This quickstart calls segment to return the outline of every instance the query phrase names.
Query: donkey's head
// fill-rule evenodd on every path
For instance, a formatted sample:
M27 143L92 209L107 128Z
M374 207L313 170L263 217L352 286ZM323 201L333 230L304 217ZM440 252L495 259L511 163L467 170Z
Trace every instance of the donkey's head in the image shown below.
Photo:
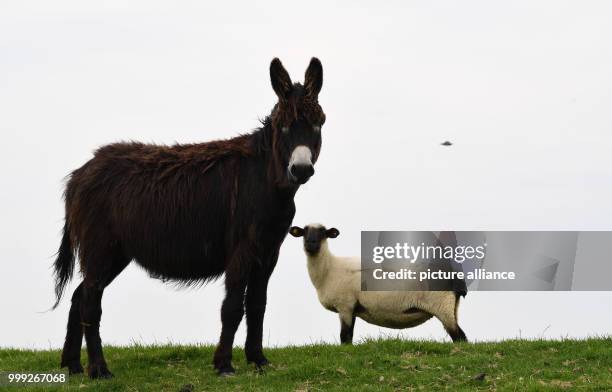
M273 148L280 170L287 171L281 175L293 185L305 184L314 173L314 165L319 155L321 144L321 128L325 121L325 115L318 102L318 95L321 89L323 81L323 71L321 63L317 58L312 58L306 71L304 85L292 82L287 72L279 59L275 57L270 66L270 74L272 86L278 98L278 102L274 107L271 116L271 124L274 133L273 142Z

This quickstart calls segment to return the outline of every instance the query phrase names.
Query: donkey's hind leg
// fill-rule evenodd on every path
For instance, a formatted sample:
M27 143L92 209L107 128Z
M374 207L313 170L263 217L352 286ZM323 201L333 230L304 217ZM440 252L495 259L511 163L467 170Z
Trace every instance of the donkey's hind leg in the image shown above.
M68 320L66 337L62 353L61 363L61 367L67 367L70 375L71 374L83 373L83 368L80 362L80 358L83 335L83 330L81 325L80 310L80 304L82 293L82 282L75 290L72 297L72 301Z
M93 265L88 262L88 268L85 279L83 283L80 310L81 322L85 337L87 347L88 359L88 374L90 378L109 378L113 375L108 369L103 353L99 329L102 311L101 306L101 302L104 289L129 263L129 259L121 257L116 257L111 259L112 263L104 268L99 268L103 264ZM99 262L102 260L95 260Z
M235 370L232 365L232 348L236 331L244 315L245 307L244 302L248 276L248 271L240 270L235 263L233 266L226 269L225 276L225 281L226 295L221 308L221 314L222 328L219 342L215 351L213 359L214 368L220 376L226 376L234 374ZM241 259L235 258L236 262Z

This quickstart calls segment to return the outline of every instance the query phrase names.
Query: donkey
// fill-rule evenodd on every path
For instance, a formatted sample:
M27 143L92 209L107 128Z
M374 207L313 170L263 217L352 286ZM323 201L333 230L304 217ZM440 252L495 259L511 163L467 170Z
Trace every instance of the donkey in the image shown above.
M246 310L247 333L245 348L246 360L259 368L269 363L262 351L262 334L268 282L277 262L280 247L289 229L295 213L294 197L300 185L306 183L313 174L321 146L321 127L325 121L325 115L317 100L323 81L322 64L313 57L306 71L304 84L294 83L278 58L270 63L271 85L279 100L255 131L229 139L193 144L155 145L132 142L106 145L96 151L93 158L69 175L65 191L65 221L61 243L55 263L55 309L60 302L65 286L72 277L77 255L83 279L73 293L61 363L71 374L84 372L79 359L83 335L87 344L88 362L87 372L90 378L112 378L104 358L99 332L102 292L133 259L153 277L185 285L199 285L224 275L226 295L221 308L222 329L213 360L214 367L219 375L232 375L235 371L231 364L234 336Z

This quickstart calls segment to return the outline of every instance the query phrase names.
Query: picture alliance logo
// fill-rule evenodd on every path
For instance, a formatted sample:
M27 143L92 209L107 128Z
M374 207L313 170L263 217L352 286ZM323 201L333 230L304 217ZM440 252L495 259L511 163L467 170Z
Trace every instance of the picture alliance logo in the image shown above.
M377 246L373 247L373 253L372 262L379 264L388 261L408 261L413 264L419 261L425 262L438 261L454 261L458 263L462 263L466 261L477 261L481 262L485 259L487 244L483 243L482 245L474 246L427 245L423 242L418 245L413 245L406 242L401 243L397 242L394 246Z

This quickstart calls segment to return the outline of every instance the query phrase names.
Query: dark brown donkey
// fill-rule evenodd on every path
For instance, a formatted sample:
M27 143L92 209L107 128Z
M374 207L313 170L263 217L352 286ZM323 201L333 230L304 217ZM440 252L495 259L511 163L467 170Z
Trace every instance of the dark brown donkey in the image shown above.
M112 376L104 359L99 331L102 295L105 288L133 260L155 277L188 285L203 283L225 274L226 295L221 308L222 329L213 364L219 374L232 374L231 353L235 333L246 309L247 335L245 346L246 359L259 367L268 363L262 351L262 331L269 278L277 262L280 247L288 231L295 213L294 194L313 175L321 144L321 128L326 118L317 100L322 86L322 64L313 57L306 72L304 85L294 84L278 58L270 63L271 84L278 97L278 102L259 128L248 134L207 143L164 146L135 143L118 143L105 146L96 151L94 157L70 175L65 192L65 223L63 236L55 265L57 306L67 283L72 278L75 258L78 254L83 280L73 293L61 363L71 373L81 373L80 354L83 334L87 343L89 377L94 378Z

